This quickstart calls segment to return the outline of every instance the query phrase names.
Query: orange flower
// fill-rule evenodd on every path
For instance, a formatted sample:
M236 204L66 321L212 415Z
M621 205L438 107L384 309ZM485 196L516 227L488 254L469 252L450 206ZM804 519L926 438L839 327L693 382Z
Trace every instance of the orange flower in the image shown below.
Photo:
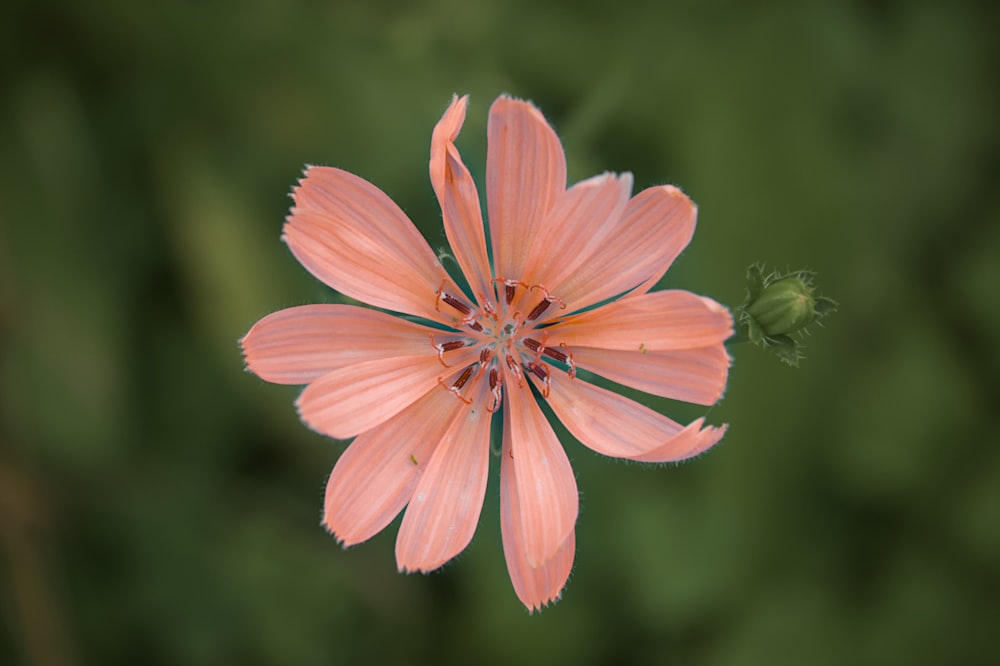
M454 144L465 117L467 97L455 97L433 132L429 175L443 213L444 230L469 288L459 286L406 215L380 190L361 178L336 168L310 167L296 189L283 237L295 256L317 278L348 297L411 317L406 318L352 305L311 305L282 310L261 319L241 341L248 369L269 382L307 385L296 403L302 420L316 431L338 439L355 438L334 467L326 489L324 525L347 547L381 532L405 507L395 555L401 571L432 571L466 548L477 526L487 484L492 418L502 408L501 521L504 550L514 590L530 611L559 598L573 563L579 494L569 460L537 401L540 396L578 441L604 455L649 462L677 461L696 455L716 443L726 431L696 421L685 427L649 408L583 379L590 373L659 396L711 406L725 389L730 360L723 343L733 332L730 312L713 301L684 291L649 291L693 236L697 208L677 187L655 186L631 197L632 174L603 174L567 188L565 156L556 134L533 104L503 96L490 107L486 182L490 257L477 189Z

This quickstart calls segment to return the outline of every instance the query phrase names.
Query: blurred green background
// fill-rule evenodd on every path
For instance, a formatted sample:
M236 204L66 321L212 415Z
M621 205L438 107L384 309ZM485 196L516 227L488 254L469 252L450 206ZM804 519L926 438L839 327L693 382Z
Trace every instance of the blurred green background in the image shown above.
M1000 449L992 420L1000 393L1000 163L997 4L982 2L504 2L55 2L5 2L0 19L0 664L385 664L1000 664ZM259 317L282 307L337 298L298 265L278 238L292 187L305 163L336 165L366 177L398 201L436 247L445 243L426 168L431 129L455 91L473 95L460 146L473 173L483 176L487 106L501 91L536 101L565 141L572 181L606 170L633 171L638 189L664 181L679 184L700 205L699 232L664 282L739 305L748 263L813 269L841 309L809 338L805 364L796 371L753 348L737 348L727 396L707 417L732 426L722 445L687 465L653 467L609 461L568 440L582 495L576 567L560 603L531 617L510 588L500 546L495 472L477 538L459 559L433 575L400 576L392 558L397 523L369 543L344 552L318 525L325 478L344 446L303 428L291 405L299 389L269 385L244 372L236 342ZM707 411L670 404L670 414L687 420Z

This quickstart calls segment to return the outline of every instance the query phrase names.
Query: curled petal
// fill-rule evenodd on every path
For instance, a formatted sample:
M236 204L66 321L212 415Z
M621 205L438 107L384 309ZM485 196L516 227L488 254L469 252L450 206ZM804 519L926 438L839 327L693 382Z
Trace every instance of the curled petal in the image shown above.
M439 567L462 551L471 540L477 526L486 490L489 464L491 413L481 408L464 406L430 459L406 510L396 542L397 565L401 571L430 571Z
M658 448L634 457L635 461L653 463L674 462L695 457L713 446L721 440L728 428L728 425L703 427L705 419L699 418L690 424L672 440L665 443Z
M517 492L524 557L530 567L536 568L545 564L555 556L574 528L578 513L579 498L575 478L568 459L558 439L529 390L508 384L504 404L504 427L511 435L505 456L510 460L509 472L514 478Z
M722 343L733 334L732 317L727 309L710 299L680 290L665 290L624 298L591 310L569 316L546 329L549 334L549 347L562 343L572 346L584 346L643 352L693 349Z
M575 311L637 288L640 293L645 293L659 280L684 248L688 245L694 233L698 208L675 186L656 186L645 190L629 200L620 222L611 233L582 260L573 274L558 287L559 296L564 300L568 312Z
M247 367L264 380L281 384L307 384L338 368L372 359L416 355L428 352L429 335L433 330L391 315L367 308L347 305L319 304L288 308L268 315L257 322L241 341Z
M720 399L726 386L731 359L723 343L706 347L676 351L642 352L580 347L573 347L573 359L577 367L591 371L615 382L655 395L702 405L712 405Z
M460 97L456 94L442 117L436 125L432 133L431 151L429 167L431 183L439 202L443 202L445 181L445 159L448 147L456 140L464 123L468 101L468 95Z
M465 404L446 391L432 390L388 421L358 436L338 459L326 486L323 523L346 547L366 540L385 528L409 501L437 446Z
M700 424L693 429L687 428L649 408L619 394L557 372L551 375L548 402L559 419L580 442L603 455L652 462L680 461L703 451L706 439L712 436L701 434Z
M488 212L496 276L517 280L522 276L529 249L539 231L542 219L566 188L566 165L564 152L560 140L538 109L528 102L501 96L491 106L488 124L488 144L486 178Z
M522 511L518 498L513 460L510 456L510 440L505 435L501 463L501 529L505 558L512 583L518 598L530 611L534 611L549 603L558 600L570 574L575 554L575 530L571 530L565 541L548 561L540 566L534 567L528 562L523 538L524 528L521 519Z
M372 305L437 320L441 319L435 308L435 294L447 275L431 248L403 212L386 194L364 179L339 169L324 167L310 167L293 192L294 205L283 229L283 238L297 259L316 277L331 287L346 295Z
M444 381L478 358L477 349L457 350L450 359L458 364L448 368L442 366L436 354L379 359L352 365L331 372L309 385L298 398L296 405L303 421L316 431L337 439L347 439L383 423L410 405L430 390L438 390L439 379Z
M444 228L450 245L480 304L484 304L493 290L480 203L474 180L462 161L454 142L463 124L468 97L455 98L434 130L431 148L430 173L432 184L442 210Z

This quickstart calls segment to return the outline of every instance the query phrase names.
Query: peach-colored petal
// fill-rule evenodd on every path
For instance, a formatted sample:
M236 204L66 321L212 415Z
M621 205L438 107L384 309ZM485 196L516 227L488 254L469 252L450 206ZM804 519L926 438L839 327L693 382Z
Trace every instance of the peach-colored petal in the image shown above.
M641 462L655 463L672 462L689 459L698 455L715 445L721 440L728 428L728 425L702 427L705 419L699 418L687 426L676 438L665 443L659 448L637 456L631 459Z
M579 379L570 379L565 373L553 372L550 378L548 401L554 412L570 433L586 446L604 455L628 459L647 460L651 455L660 462L682 460L702 450L698 448L701 441L698 427L691 431L654 410L628 398Z
M471 540L477 526L486 490L489 465L491 413L474 404L461 411L430 459L405 512L396 543L397 565L401 571L431 571L441 566L462 551Z
M496 277L520 279L532 243L546 214L566 188L566 162L561 142L538 109L528 102L501 96L491 106L488 124L488 143L486 177L488 214Z
M429 167L431 183L439 202L443 202L445 182L445 158L448 146L453 145L459 134L465 119L468 101L468 95L460 97L454 93L451 102L442 117L435 126L432 133L431 149Z
M338 368L376 358L417 355L428 352L432 348L429 334L440 332L376 310L349 305L319 304L294 307L275 312L259 320L241 341L247 368L266 381L282 384L307 384Z
M550 293L561 295L561 284L612 236L619 224L631 194L632 175L628 173L617 175L607 173L576 183L557 199L553 207L543 219L541 228L531 245L521 280L527 283L543 285Z
M532 567L527 560L523 537L524 527L521 521L522 510L518 500L516 474L510 452L510 439L505 435L502 449L500 495L501 509L501 529L504 553L512 583L518 598L530 611L534 611L549 603L558 600L569 576L575 555L575 530L571 530L568 536L552 558L539 567Z
M551 426L528 389L508 385L504 405L504 429L510 432L510 445L505 455L511 460L511 471L516 481L525 558L531 568L541 566L553 558L574 527L578 514L579 499L575 477L567 457Z
M339 458L327 482L323 524L347 547L366 540L385 528L409 501L437 446L465 404L447 391L431 391L386 422L358 436Z
M457 363L450 367L443 367L436 354L378 359L341 368L325 375L308 386L299 397L296 404L303 421L316 431L337 439L350 438L385 422L432 389L438 390L439 379L444 382L478 358L478 350L473 348L454 351L448 360Z
M455 257L467 278L481 305L493 291L492 278L486 249L485 234L479 197L473 178L462 161L454 142L463 124L468 96L460 98L456 96L434 130L432 138L430 166L430 177L442 211L445 232Z
M362 178L338 169L326 167L310 167L292 194L295 202L283 230L283 238L297 259L316 277L331 287L346 295L372 305L438 320L442 318L435 308L437 291L447 275L431 248L403 212L386 194Z
M615 382L655 395L697 404L711 405L718 401L725 389L731 360L723 343L707 347L674 351L649 352L614 350L576 346L571 349L576 367L591 371Z
M683 249L689 244L694 232L698 208L678 188L671 186L657 186L644 190L629 201L619 224L579 264L572 275L558 285L557 294L565 303L567 312L578 310L639 287L641 293L648 291L663 275Z
M637 351L666 351L698 348L724 342L733 332L731 315L727 309L710 299L680 290L664 290L621 299L591 310L570 316L545 329L548 333L547 347L565 343L571 347L575 345Z

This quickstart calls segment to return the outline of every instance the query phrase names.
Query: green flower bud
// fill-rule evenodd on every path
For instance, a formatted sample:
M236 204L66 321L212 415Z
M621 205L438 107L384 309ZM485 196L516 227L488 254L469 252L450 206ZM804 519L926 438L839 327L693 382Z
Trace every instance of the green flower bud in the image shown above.
M801 345L791 334L804 332L810 324L836 310L837 303L831 299L818 295L814 286L815 273L803 270L782 274L774 272L765 276L762 264L754 264L747 271L747 298L743 305L736 309L737 333L732 342L749 341L770 351L789 364L797 365L802 356Z
M746 306L745 310L761 328L766 336L787 335L801 330L815 320L815 302L812 295L813 289L801 277L792 276L775 281L765 288L758 298Z

